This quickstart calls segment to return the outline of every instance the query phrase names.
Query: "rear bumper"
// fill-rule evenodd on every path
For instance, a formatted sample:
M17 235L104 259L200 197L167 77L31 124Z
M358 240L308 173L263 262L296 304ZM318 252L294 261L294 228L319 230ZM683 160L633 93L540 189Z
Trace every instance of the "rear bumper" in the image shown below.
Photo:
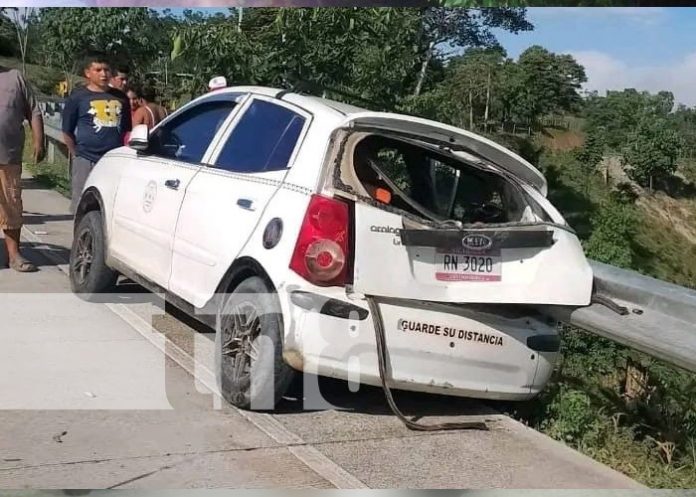
M380 302L386 336L391 385L398 389L496 400L526 400L538 394L547 383L558 355L560 341L555 327L518 309L486 309L446 304L416 303L409 301ZM294 368L308 373L337 378L360 384L380 385L374 323L364 299L349 299L343 289L322 289L314 288L288 288L283 297L287 303L284 359Z

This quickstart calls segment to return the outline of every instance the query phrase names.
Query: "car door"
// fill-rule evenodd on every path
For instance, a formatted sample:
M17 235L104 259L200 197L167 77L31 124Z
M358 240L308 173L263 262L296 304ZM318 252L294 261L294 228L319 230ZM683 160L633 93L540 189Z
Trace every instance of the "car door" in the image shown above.
M156 127L150 135L148 152L138 153L136 167L129 167L121 177L115 200L112 232L110 247L112 255L136 272L165 289L171 270L172 246L177 219L186 188L211 150L215 138L237 104L235 95L229 94L224 97L206 99L188 105Z
M203 167L188 187L178 220L174 242L172 270L169 288L171 292L200 307L211 297L231 263L241 251L254 230L266 205L282 183L310 122L310 115L297 107L277 99L254 95L246 102L229 126L213 154L210 165Z

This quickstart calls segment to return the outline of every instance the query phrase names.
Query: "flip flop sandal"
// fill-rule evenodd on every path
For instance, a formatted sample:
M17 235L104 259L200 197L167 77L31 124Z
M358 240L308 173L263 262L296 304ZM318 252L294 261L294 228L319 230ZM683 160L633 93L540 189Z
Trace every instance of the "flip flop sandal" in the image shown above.
M16 270L14 271L25 273L30 272L34 272L38 271L37 267L32 263L21 256L16 256L13 260L9 262L9 268Z

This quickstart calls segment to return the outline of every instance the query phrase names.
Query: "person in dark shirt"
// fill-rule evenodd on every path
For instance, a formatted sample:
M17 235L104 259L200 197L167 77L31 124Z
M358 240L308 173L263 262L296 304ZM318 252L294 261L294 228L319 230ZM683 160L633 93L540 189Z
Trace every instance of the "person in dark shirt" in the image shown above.
M62 116L62 129L65 143L68 148L71 159L71 179L72 201L71 210L74 215L83 188L89 174L97 161L107 152L123 145L125 134L131 130L131 111L127 96L119 90L109 87L110 69L106 57L100 54L91 54L85 58L83 67L85 78L85 85L73 91L66 101Z
M129 82L129 76L128 78L129 71L127 67L123 66L119 66L114 70L112 71L109 84L110 87L125 92Z

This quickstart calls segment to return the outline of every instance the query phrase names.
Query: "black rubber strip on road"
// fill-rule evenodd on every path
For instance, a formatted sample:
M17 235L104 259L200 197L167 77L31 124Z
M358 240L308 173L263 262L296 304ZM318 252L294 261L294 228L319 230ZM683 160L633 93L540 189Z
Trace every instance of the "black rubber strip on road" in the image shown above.
M388 360L387 353L386 340L382 317L379 307L374 297L365 295L369 307L375 329L378 357L379 372L383 390L388 404L394 414L408 429L416 431L437 431L460 430L477 430L488 431L488 427L485 422L476 421L443 423L430 425L419 423L407 418L399 409L395 402L388 384L387 375L387 364Z

